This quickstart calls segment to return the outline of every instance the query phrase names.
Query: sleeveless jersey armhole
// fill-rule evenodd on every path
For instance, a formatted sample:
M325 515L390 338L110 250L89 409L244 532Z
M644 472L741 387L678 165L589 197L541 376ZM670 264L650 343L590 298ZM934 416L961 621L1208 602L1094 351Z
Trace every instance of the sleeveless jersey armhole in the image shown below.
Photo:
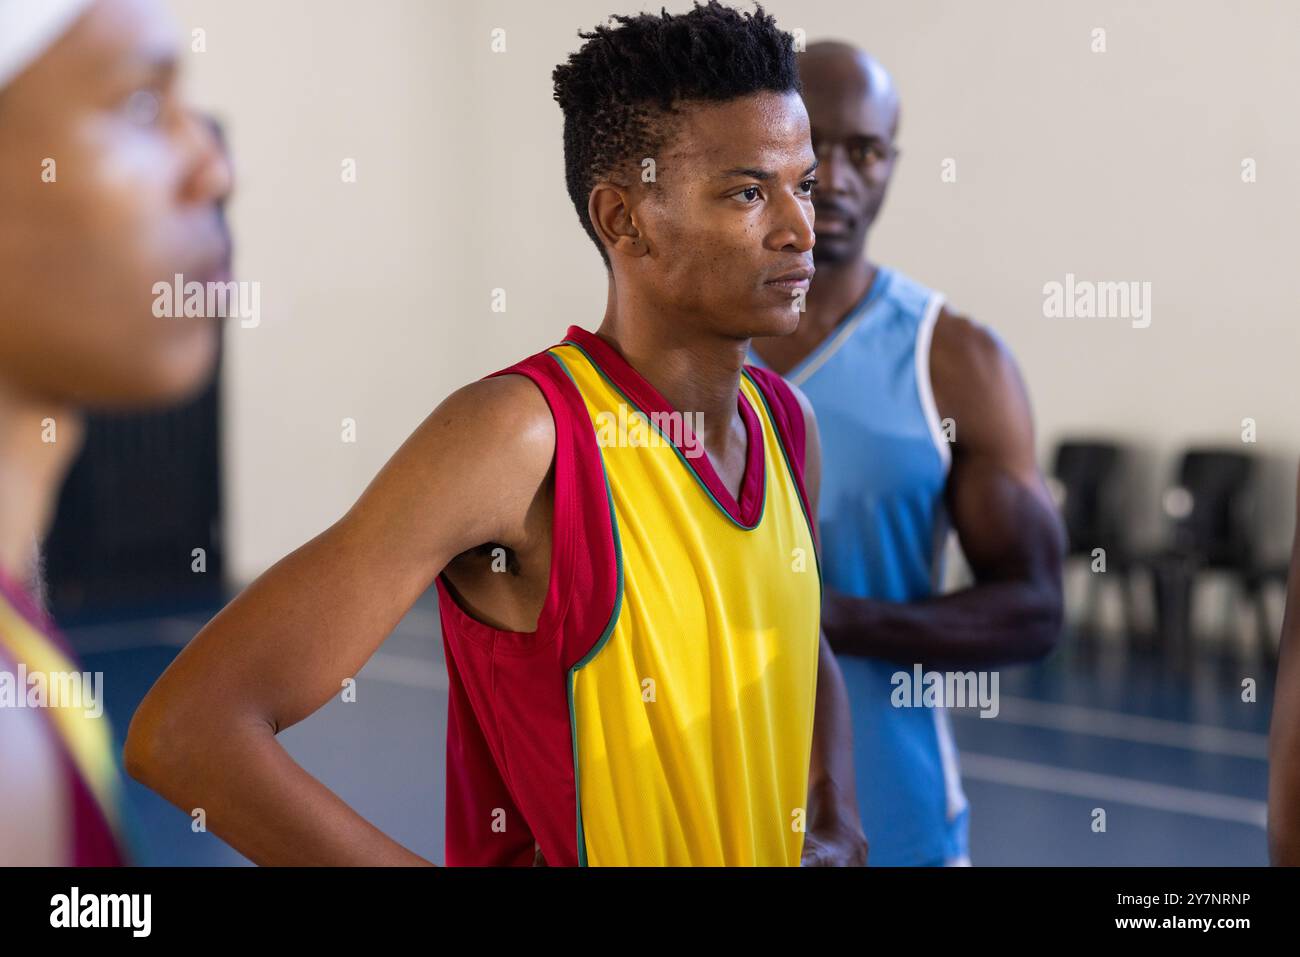
M788 383L779 375L766 368L747 365L744 371L762 394L777 428L778 436L792 470L800 500L809 522L815 544L819 546L819 541L816 517L811 513L805 480L806 448L806 427L803 410Z
M548 349L489 376L516 374L527 376L543 393L555 422L556 437L552 567L548 593L535 635L556 638L563 646L560 653L566 668L583 657L605 629L617 597L617 566L612 514L603 464L586 402L561 359ZM499 632L497 638L509 637L515 633Z
M539 356L535 355L523 360L508 368L490 374L487 378L513 374L525 376L542 392L552 416L555 430L554 483L552 521L552 546L547 595L534 633L519 636L534 641L547 641L556 636L572 599L573 557L574 465L572 443L572 424L565 410L560 388ZM499 632L497 637L515 634L510 632Z
M557 422L557 433L563 429L569 479L563 500L557 487L556 509L563 507L571 548L569 587L572 596L582 596L582 600L570 600L561 636L560 660L566 671L588 654L607 629L618 605L620 574L613 506L594 426L585 400L562 358L552 350L532 358L550 384L547 397Z
M520 375L529 379L542 393L551 412L555 427L554 484L551 551L549 564L547 592L535 628L527 632L499 629L476 618L459 603L444 574L440 573L436 580L440 604L444 604L458 634L486 649L494 648L500 642L517 650L537 647L553 638L563 620L572 595L573 545L572 523L574 473L571 432L558 391L558 385L547 373L546 367L534 356L486 376Z
M612 518L602 462L586 402L560 360L548 350L489 375L525 375L542 392L553 417L556 435L552 559L547 595L535 631L527 633L499 630L469 615L457 602L440 574L437 583L450 687L447 748L448 776L446 843L448 864L530 864L536 842L545 850L547 862L563 865L571 856L574 795L551 779L554 768L572 764L564 673L596 643L615 608L617 571ZM527 826L510 838L482 832L490 811L498 807Z

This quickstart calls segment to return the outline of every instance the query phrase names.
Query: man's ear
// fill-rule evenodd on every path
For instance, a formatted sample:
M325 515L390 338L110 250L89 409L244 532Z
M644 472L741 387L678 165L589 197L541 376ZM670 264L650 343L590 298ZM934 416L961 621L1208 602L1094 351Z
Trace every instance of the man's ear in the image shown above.
M611 253L640 257L649 251L648 243L638 227L632 214L631 198L628 189L612 182L603 180L594 186L589 197L588 214L595 230L602 243Z

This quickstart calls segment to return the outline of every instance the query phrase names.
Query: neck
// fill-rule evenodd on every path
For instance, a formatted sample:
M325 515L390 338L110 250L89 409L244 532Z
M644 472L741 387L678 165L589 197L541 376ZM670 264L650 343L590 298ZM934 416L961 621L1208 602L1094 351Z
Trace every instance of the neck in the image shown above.
M748 352L749 340L732 338L712 333L687 317L669 317L659 308L634 295L627 295L616 289L611 276L605 315L596 334L616 348L632 367L660 392L674 410L681 413L698 413L703 432L697 436L711 454L726 451L734 440L744 444L745 434L737 406L740 375Z
M814 279L805 302L805 313L801 323L809 336L819 341L831 332L848 313L866 294L877 272L877 266L863 256L857 256L833 264L817 265Z
M84 421L80 412L66 405L21 394L0 383L0 565L17 583L30 587L33 583L39 554L38 545L48 528L63 478L81 446L84 430Z

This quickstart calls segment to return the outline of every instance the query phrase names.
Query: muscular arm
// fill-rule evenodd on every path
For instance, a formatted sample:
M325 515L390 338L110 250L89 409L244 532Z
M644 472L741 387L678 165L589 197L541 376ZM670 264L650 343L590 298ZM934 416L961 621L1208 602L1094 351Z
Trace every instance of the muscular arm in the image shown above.
M1298 518L1289 576L1287 601L1282 634L1274 704L1270 732L1270 763L1268 809L1268 831L1270 858L1274 865L1300 866L1300 480L1298 480L1297 499Z
M379 831L294 761L275 738L277 733L315 712L341 689L343 679L354 676L452 557L488 541L511 546L520 540L529 508L546 481L554 451L554 426L544 399L530 382L515 375L475 382L449 397L405 442L343 518L266 571L226 607L190 643L156 683L134 716L125 747L126 770L182 809L205 808L209 828L256 863L286 865L428 864Z
M947 507L976 584L948 595L907 603L893 603L829 594L824 627L836 651L942 668L1033 660L1051 651L1059 635L1063 617L1061 575L1066 536L1035 460L1032 416L1025 388L1011 356L991 334L968 320L945 312L936 324L931 353L932 380L940 413L956 424L952 466L946 490Z
M867 847L859 816L853 760L850 705L845 682L827 638L824 633L820 637L813 737L809 782L808 834L803 861L804 865L864 865L867 859ZM819 433L811 405L802 392L792 386L804 413L806 431L805 482L811 514L815 522L820 491L821 453Z

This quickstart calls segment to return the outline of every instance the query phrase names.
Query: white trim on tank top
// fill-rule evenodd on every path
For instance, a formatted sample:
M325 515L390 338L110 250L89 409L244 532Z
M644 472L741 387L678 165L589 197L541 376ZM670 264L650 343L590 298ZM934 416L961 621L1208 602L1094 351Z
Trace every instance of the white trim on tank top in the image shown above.
M832 335L817 346L806 356L793 366L782 378L799 388L839 350L888 292L894 275L884 267L879 265L864 296ZM759 358L751 352L751 361Z
M934 445L947 471L951 463L951 448L945 436L934 396L930 371L930 354L933 331L945 300L941 293L935 292L930 298L918 327L916 345L914 351L915 373L921 405Z
M945 300L942 293L935 292L931 295L918 328L914 351L915 373L920 403L931 438L946 473L951 469L951 449L944 435L932 389L929 359L933 330ZM968 805L963 789L948 715L945 709L934 709L933 715L944 780L947 818L951 823ZM832 339L802 368L796 368L786 380L800 387L837 352L871 311L869 305L841 326ZM932 574L935 594L941 586L944 548L948 532L947 523L941 518L936 526Z
M934 292L928 301L918 329L914 352L915 374L920 402L933 444L947 474L951 468L951 447L945 435L934 396L930 365L930 356L933 332L945 300L942 293ZM961 783L957 753L947 709L934 709L933 716L944 779L947 821L952 822L968 805ZM944 514L936 519L933 547L932 578L933 592L937 595L941 590L946 546L949 529Z
M870 304L865 304L858 310L858 314L843 324L830 341L812 359L804 368L792 370L793 374L786 380L799 388L834 355L864 320L871 311Z

